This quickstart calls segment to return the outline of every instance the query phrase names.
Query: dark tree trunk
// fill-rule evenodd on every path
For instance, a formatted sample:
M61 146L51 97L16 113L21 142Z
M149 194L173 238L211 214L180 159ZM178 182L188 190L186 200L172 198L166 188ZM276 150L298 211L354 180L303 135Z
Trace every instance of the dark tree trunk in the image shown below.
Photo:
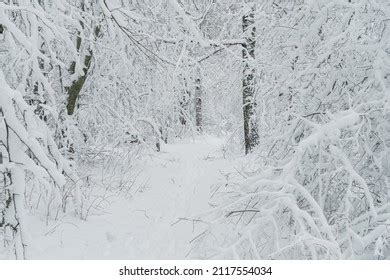
M184 86L184 91L181 97L181 100L179 100L180 111L179 120L182 126L186 126L187 124L187 119L189 108L189 102L191 99L191 92L188 85L187 80L186 78L183 78Z
M258 145L259 139L257 123L255 117L256 112L255 93L255 70L253 66L253 62L255 57L255 53L256 37L255 39L256 32L254 16L254 8L253 6L249 14L243 16L242 21L243 30L245 41L242 52L243 60L243 107L244 129L245 154L251 153L254 147Z
M65 88L68 97L66 106L68 115L73 115L77 106L77 101L82 90L89 73L90 68L93 56L92 50L89 47L84 57L82 73L78 78L73 81L70 87ZM69 159L73 160L74 158L75 148L73 142L69 142L71 143L67 143L67 149L69 153ZM78 35L76 42L76 49L80 54L81 50L82 40L80 34ZM75 74L76 67L76 63L75 61L71 63L68 71L71 75ZM100 27L96 26L94 29L94 35L96 39L99 36L100 32ZM62 130L61 133L64 139L66 137L67 131ZM84 23L80 22L81 25L84 29ZM84 6L81 7L84 9Z
M73 114L75 110L77 100L83 87L86 80L91 63L92 57L92 51L88 49L88 54L85 55L84 60L84 64L83 71L82 75L77 78L77 79L73 81L70 87L66 89L68 95L67 110L68 115L73 115ZM75 70L76 62L72 62L72 63L69 69L69 72L72 76L75 72ZM80 51L81 45L81 37L77 37L76 47L79 52Z
M199 74L195 81L195 117L196 127L198 132L202 132L202 91L200 75Z

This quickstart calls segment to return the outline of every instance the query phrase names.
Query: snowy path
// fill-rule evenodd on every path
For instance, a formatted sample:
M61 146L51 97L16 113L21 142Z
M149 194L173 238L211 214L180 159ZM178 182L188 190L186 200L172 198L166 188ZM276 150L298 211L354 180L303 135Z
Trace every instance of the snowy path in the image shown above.
M130 199L116 198L106 210L109 213L101 216L91 216L86 223L74 219L70 222L61 222L53 232L40 237L43 232L33 234L43 240L33 243L40 244L46 244L41 248L33 248L32 258L106 259L184 259L189 251L190 247L189 241L194 238L192 222L184 221L174 224L180 217L189 217L209 208L210 187L224 178L219 171L228 169L230 165L228 160L223 159L221 150L222 140L216 138L208 137L185 143L181 143L164 146L161 153L147 162L141 179L147 182L145 189L137 193Z

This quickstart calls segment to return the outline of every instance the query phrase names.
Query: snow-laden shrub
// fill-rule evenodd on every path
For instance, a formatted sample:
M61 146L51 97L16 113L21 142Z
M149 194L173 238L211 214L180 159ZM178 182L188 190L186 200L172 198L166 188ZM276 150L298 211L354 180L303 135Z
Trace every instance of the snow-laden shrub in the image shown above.
M65 173L73 182L73 190L76 186L72 170L59 152L45 124L34 113L32 109L24 100L20 91L11 89L5 80L4 75L0 71L0 123L1 127L0 142L0 171L1 177L0 194L0 238L1 242L0 255L9 256L15 253L16 258L24 259L28 251L28 234L24 224L25 204L31 203L25 198L33 199L39 196L36 201L42 200L41 204L46 211L47 216L54 216L60 211L64 211L67 200L64 196L66 182ZM77 193L67 188L69 193ZM72 197L77 200L77 197Z
M13 253L18 258L28 258L28 232L23 221L25 209L35 209L47 220L55 218L67 210L73 210L80 216L80 207L79 180L67 161L58 149L53 135L59 123L58 87L57 69L65 66L65 62L60 59L63 55L77 60L77 51L67 33L67 27L77 26L73 19L65 15L66 8L58 1L48 1L44 3L20 0L0 3L0 23L1 27L0 48L0 156L0 237L1 243L0 252L1 258L12 258Z

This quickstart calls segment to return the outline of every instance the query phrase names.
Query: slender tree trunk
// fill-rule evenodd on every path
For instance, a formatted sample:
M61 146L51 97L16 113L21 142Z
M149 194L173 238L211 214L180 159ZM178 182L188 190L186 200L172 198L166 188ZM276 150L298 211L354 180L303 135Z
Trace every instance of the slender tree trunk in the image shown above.
M23 210L23 198L25 186L25 175L23 170L17 165L12 166L13 160L10 156L19 153L21 148L15 145L11 147L12 143L10 140L10 133L12 133L9 128L7 123L4 119L0 124L0 128L5 132L4 135L0 141L0 169L2 170L0 173L0 233L4 247L13 246L13 248L16 259L26 259L26 244L25 237L23 232L24 228L23 218L21 213ZM3 117L3 112L0 106L0 116Z
M198 74L196 79L195 80L195 117L196 127L198 132L202 132L202 90L200 74Z
M253 62L255 57L255 53L256 37L255 39L256 32L254 16L255 7L253 6L249 14L243 16L242 21L243 30L245 42L243 45L242 55L243 59L243 108L244 130L245 153L247 154L251 152L256 145L258 145L259 139L257 124L255 117L256 112L255 93L255 70L253 66Z
M180 96L181 99L179 101L180 111L179 120L181 124L181 125L185 127L187 125L187 121L189 108L189 102L191 99L191 92L189 88L189 86L187 82L187 80L184 76L183 80L184 84L184 90L181 97Z

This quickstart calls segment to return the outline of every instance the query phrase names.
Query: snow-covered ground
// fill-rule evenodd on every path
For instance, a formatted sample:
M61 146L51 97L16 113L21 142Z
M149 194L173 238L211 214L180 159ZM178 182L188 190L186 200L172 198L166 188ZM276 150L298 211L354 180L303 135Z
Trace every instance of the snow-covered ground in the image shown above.
M208 209L209 209L210 187L223 180L223 174L232 168L232 163L223 157L223 140L215 137L204 137L182 141L174 144L164 145L161 152L155 154L146 161L142 174L137 178L137 185L132 187L139 190L132 196L126 198L123 194L110 198L111 204L104 209L105 214L88 216L87 222L71 217L64 218L59 221L50 222L49 226L44 225L44 221L39 220L35 217L28 218L31 243L29 250L29 258L34 259L184 259L190 251L191 241L202 226L202 223L184 220Z

